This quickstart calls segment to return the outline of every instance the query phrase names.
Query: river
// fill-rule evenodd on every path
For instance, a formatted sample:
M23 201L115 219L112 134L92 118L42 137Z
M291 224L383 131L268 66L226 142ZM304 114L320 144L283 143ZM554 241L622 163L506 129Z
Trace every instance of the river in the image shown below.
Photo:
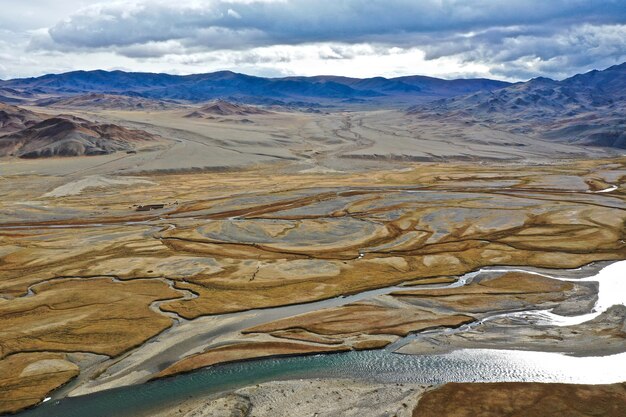
M187 398L213 394L236 388L273 380L317 378L357 378L380 382L439 384L449 382L552 382L592 384L626 382L626 353L597 357L574 357L556 353L482 349L460 350L440 355L399 355L388 349L380 350L265 359L218 365L187 374L142 384L121 387L86 395L52 400L16 416L25 417L132 417L179 402ZM542 321L547 324L569 325L589 320L615 304L626 304L626 261L620 261L604 267L593 276L585 275L586 268L561 272L523 269L544 275L557 274L557 279L599 281L599 295L593 312L575 317L562 317L548 311L527 313L527 318L533 322ZM484 268L485 272L499 270L504 268Z

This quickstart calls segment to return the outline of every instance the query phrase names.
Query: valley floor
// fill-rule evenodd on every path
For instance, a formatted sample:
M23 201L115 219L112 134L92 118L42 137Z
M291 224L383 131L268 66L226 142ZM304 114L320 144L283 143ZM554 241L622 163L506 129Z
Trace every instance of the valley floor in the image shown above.
M185 121L174 110L153 115L137 112L107 112L97 116L162 135L166 144L161 149L92 157L0 161L0 318L0 412L16 412L52 396L54 400L167 377L222 363L271 356L387 349L413 355L448 352L460 348L516 349L596 356L626 352L626 307L610 305L591 319L564 328L509 315L521 311L544 311L566 318L589 314L598 301L598 283L587 279L613 262L626 259L626 159L603 151L551 144L474 127L434 126L389 111L322 115L280 114L253 117L251 126L230 120ZM320 415L353 409L409 415L444 415L442 397L451 397L466 410L455 415L475 415L471 385L447 385L434 389L411 384L394 390L384 385L330 380L307 390L298 411ZM271 415L284 415L295 399L277 394L307 382L276 382L240 389L205 404L198 398L165 415L212 415L211 406L230 411L230 415L270 415L269 407L283 407ZM523 391L530 409L553 395L557 404L571 395L597 399L593 407L573 410L571 415L592 415L603 405L610 416L612 403L626 401L623 385L545 389L531 385L480 387L494 390L494 408ZM326 410L320 400L332 394L342 396L337 409ZM249 407L261 414L236 414Z

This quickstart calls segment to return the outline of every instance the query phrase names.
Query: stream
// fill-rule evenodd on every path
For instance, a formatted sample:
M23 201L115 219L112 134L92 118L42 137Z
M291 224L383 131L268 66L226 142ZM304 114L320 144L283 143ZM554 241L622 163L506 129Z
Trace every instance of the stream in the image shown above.
M187 398L214 394L228 390L274 380L322 378L361 378L378 382L439 384L447 382L509 382L615 383L626 380L626 353L602 357L572 357L554 353L484 350L458 350L444 355L398 355L385 350L379 350L266 359L213 366L193 373L147 383L118 388L83 396L52 400L16 416L25 417L132 417L168 406Z
M378 382L401 383L438 384L448 382L545 382L600 384L626 381L626 352L613 355L596 357L574 357L556 353L509 350L481 349L464 349L437 355L404 355L393 353L393 349L378 350L262 359L217 365L190 373L151 382L118 387L86 395L61 398L57 395L40 406L15 415L19 417L132 417L174 404L190 397L204 396L259 383L276 380L323 378L355 378ZM619 304L626 305L626 260L604 266L596 273L597 266L589 266L573 270L544 270L532 268L500 267L485 268L465 275L452 286L459 286L471 281L478 274L518 270L570 281L597 281L599 285L598 299L592 312L573 317L560 316L548 310L541 310L505 313L522 319L528 323L543 325L572 325L593 319L613 305ZM356 295L302 305L263 310L262 319L256 313L247 312L234 314L253 314L244 321L246 326L273 317L336 305L390 292L389 288ZM420 333L402 339L392 345L399 346ZM429 332L464 331L460 329L436 329ZM392 287L397 291L408 287ZM240 328L241 322L231 327ZM180 353L175 349L171 353Z

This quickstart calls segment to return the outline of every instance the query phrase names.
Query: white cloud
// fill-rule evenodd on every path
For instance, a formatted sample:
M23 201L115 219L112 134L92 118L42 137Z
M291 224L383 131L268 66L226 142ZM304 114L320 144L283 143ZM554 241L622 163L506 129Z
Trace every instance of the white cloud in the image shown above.
M322 73L355 76L423 74L437 76L487 76L512 80L540 75L563 77L595 67L601 68L626 60L626 7L624 0L475 0L471 2L459 0L179 0L119 0L115 1L59 0L54 3L42 0L3 0L3 12L0 21L0 55L5 57L0 65L0 78L40 74L51 71L100 68L108 69L121 67L134 70L188 73L227 69L261 75L308 74Z
M229 8L227 11L227 15L231 17L233 17L237 19L241 19L242 18L240 14L234 10Z

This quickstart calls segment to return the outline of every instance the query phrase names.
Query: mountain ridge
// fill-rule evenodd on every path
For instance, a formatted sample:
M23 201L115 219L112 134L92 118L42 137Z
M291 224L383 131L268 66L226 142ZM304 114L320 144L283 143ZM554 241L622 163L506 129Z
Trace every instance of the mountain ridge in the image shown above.
M405 101L416 103L433 99L448 97L463 93L502 88L511 84L505 82L480 78L474 79L445 80L432 77L420 76L356 78L332 76L292 77L266 78L226 71L200 74L180 75L157 73L93 70L88 72L80 70L59 74L48 74L43 76L0 81L0 88L31 94L66 96L94 93L136 96L154 99L163 99L199 102L228 97L254 101L262 98L289 101L313 101L329 103L339 100L371 101L377 102L401 98Z
M42 114L38 114L26 109L0 103L0 157L16 157L28 159L36 158L93 155L104 155L120 151L135 152L138 146L158 146L159 137L142 130L131 129L110 123L102 123L90 121L73 115L62 114L53 116Z
M517 83L504 88L490 91L480 91L465 95L437 100L423 104L419 104L408 109L407 114L438 118L442 120L462 120L469 123L480 123L515 133L526 134L540 139L559 140L576 144L622 148L626 148L626 69L626 63L599 70L594 70L558 81L542 77L535 78L523 83Z

